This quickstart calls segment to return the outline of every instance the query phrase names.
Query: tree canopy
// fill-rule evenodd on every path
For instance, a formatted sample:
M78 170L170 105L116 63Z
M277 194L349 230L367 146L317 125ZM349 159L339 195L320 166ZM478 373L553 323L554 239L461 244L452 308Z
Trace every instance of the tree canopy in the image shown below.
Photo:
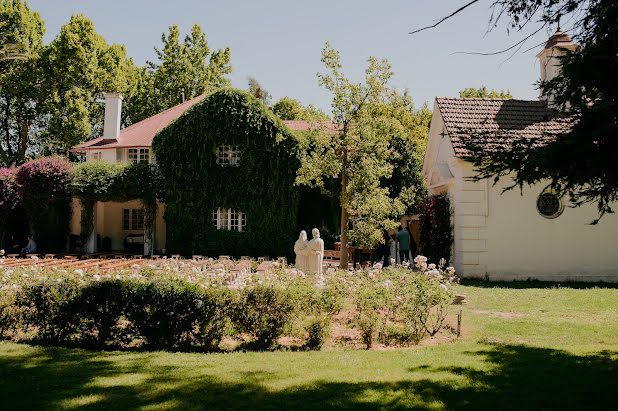
M330 119L328 115L311 104L305 106L298 100L286 96L281 98L278 102L273 105L273 112L283 120L294 120L317 121L325 121Z
M512 99L512 94L511 96L510 90L504 91L502 90L499 92L493 89L490 91L487 90L486 86L483 86L479 88L466 88L458 93L461 98L493 98L508 99Z
M104 115L103 92L120 92L124 97L122 124L126 126L158 113L181 102L181 92L188 99L229 85L228 75L231 71L229 48L211 51L199 25L194 25L189 34L181 41L178 26L171 26L168 33L162 35L163 47L156 50L159 62L149 62L143 67L136 66L122 45L108 43L96 30L92 21L82 15L73 15L49 44L44 44L45 27L40 15L30 9L24 0L0 0L0 166L18 165L37 155L64 154L74 145L102 134Z
M263 88L259 82L253 77L248 77L248 92L257 99L261 101L264 105L269 106L272 96L267 90Z
M205 34L199 25L195 24L188 35L181 42L179 26L175 25L170 26L167 34L163 33L161 37L163 47L155 50L159 62L148 61L145 67L140 68L136 92L126 100L127 123L135 123L181 103L181 96L183 92L186 100L230 85L230 81L225 76L231 73L232 69L230 62L230 51L229 47L211 52Z
M388 184L398 161L403 158L403 153L397 150L398 140L405 147L414 147L414 140L410 139L405 121L415 122L410 114L411 101L407 95L401 96L388 86L392 73L389 61L369 57L364 82L354 83L343 74L339 53L327 43L322 52L322 60L327 72L318 74L319 83L332 93L332 108L333 120L339 129L334 133L322 127L320 123L316 123L301 158L301 167L297 174L297 183L326 190L328 179L338 179L340 188L341 224L340 232L342 245L351 241L358 246L372 246L380 241L384 229L392 228L397 224L396 220L414 201L415 195L421 187L404 184ZM341 253L341 266L347 268L347 253ZM390 191L397 186L398 192ZM420 131L419 140L423 139Z

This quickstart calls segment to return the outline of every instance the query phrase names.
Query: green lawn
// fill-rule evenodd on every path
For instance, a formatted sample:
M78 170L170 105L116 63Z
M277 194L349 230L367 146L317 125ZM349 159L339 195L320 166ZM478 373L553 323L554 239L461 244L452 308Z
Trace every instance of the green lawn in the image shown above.
M571 288L544 288L543 284L523 284L499 288L480 282L470 286L459 286L457 292L467 295L470 304L463 306L464 337L455 343L389 351L349 351L240 353L218 354L119 352L95 352L72 349L35 347L10 343L0 343L0 402L2 409L137 408L141 409L248 408L314 409L318 408L430 408L441 409L464 408L474 409L603 408L615 407L618 379L618 289L614 287L585 289Z

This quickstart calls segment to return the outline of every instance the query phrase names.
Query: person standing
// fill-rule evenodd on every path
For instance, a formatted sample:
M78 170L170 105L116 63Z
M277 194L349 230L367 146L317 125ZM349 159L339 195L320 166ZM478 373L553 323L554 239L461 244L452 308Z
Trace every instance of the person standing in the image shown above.
M398 228L398 232L396 236L399 250L400 261L402 265L406 261L410 262L409 258L410 242L410 234L402 228L401 224Z
M388 232L388 231L385 230L383 234L383 243L382 243L380 248L381 250L381 254L383 258L383 267L388 267L390 264L390 245L393 241L391 237Z
M406 226L405 229L408 232L410 241L410 249L409 247L410 253L410 261L412 261L417 254L418 250L418 248L415 240L408 226Z

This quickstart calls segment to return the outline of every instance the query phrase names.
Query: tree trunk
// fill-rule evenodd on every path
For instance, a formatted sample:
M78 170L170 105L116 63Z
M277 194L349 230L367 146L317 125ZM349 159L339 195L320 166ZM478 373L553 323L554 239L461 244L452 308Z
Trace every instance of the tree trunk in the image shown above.
M348 271L348 250L347 243L348 245L347 229L349 217L347 207L347 201L346 196L348 180L345 170L342 173L342 181L341 204L341 223L340 230L341 228L340 238L341 242L340 253L340 269Z

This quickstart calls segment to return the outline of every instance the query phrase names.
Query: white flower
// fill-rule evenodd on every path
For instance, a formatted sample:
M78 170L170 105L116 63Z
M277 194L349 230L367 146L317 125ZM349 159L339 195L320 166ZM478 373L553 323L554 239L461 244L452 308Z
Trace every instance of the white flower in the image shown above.
M373 267L373 268L378 269L378 270L382 268L382 264L380 263L376 263Z
M441 288L443 288L446 292L448 289L448 287L443 283L440 284Z
M453 275L455 272L455 268L451 266L452 267L447 267L446 270L449 275Z
M116 274L115 277L116 279L120 279L121 278L119 274Z
M441 258L439 261L439 266L442 267L446 264L446 260L445 258Z
M436 264L434 264L432 263L428 265L428 268L432 270L436 268Z
M57 279L58 284L59 283L62 282L62 279L58 278L60 279Z
M75 273L81 275L79 276L83 276L83 270L81 269L77 269L76 268Z
M99 276L101 275L95 274L93 277L93 278L95 281L99 281L101 277Z

